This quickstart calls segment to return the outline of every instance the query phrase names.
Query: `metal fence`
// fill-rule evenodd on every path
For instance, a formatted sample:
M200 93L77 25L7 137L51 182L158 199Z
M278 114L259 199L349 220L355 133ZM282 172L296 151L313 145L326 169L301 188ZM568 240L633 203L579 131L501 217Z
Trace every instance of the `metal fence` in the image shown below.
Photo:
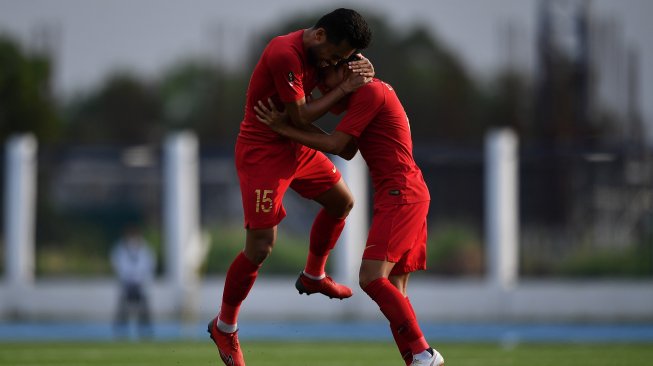
M521 152L521 273L525 276L559 276L588 277L605 276L650 277L653 273L653 182L652 178L653 162L650 154L633 154L626 149L581 150L568 148L546 149L529 148Z
M520 275L526 277L651 277L653 273L653 159L651 154L634 155L625 150L584 151L569 149L538 149L525 146L520 149L519 179L520 255ZM106 275L110 273L107 257L110 248L124 225L135 223L142 226L147 237L159 254L159 272L164 272L161 245L161 195L162 185L161 148L154 146L39 146L36 247L37 251L37 276ZM483 276L485 272L484 217L484 171L482 146L419 146L415 147L415 157L423 172L432 196L429 218L429 274L444 276ZM211 235L212 246L203 269L208 274L224 273L234 254L243 247L242 207L231 147L202 147L200 151L200 204L202 228ZM289 216L281 223L279 242L264 269L274 273L294 273L301 268L308 248L308 235L313 218L319 207L289 191L284 201Z

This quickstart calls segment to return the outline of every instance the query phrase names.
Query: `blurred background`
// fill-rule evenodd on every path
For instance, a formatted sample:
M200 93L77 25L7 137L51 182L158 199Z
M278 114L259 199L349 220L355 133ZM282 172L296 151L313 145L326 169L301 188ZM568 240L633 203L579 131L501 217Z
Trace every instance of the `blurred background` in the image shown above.
M311 26L322 14L342 5L362 13L373 29L373 43L364 53L373 62L377 76L395 87L410 118L417 163L423 171L432 196L429 218L429 270L416 276L415 307L427 322L561 321L565 322L644 323L653 321L653 48L651 44L653 4L646 0L445 0L344 2L283 0L274 2L164 1L0 0L0 156L4 165L0 172L4 224L0 231L0 273L8 273L13 262L6 247L14 212L9 139L34 136L36 173L33 229L25 242L33 246L33 267L18 265L16 281L0 282L0 318L4 322L78 321L111 322L117 296L109 254L126 226L137 226L155 253L156 264L151 303L155 321L201 320L217 313L225 271L243 245L242 208L232 156L250 74L265 44L276 35ZM166 250L167 144L179 131L197 143L197 224L201 234L190 280L174 283L172 251ZM515 247L508 254L516 264L507 269L490 255L488 198L486 148L489 131L512 131L516 139ZM265 265L253 293L279 287L291 291L293 278L304 265L311 222L319 207L290 192L284 202L289 216L281 223L278 244ZM324 319L375 318L375 310L362 298L349 309L332 309L332 305L311 299ZM293 306L268 312L253 298L243 312L243 320L272 316L282 319L310 317L310 309L296 312ZM496 286L488 278L507 270L511 279ZM430 301L436 292L448 298L439 308ZM319 123L329 130L338 119L329 116ZM79 312L80 299L95 304Z

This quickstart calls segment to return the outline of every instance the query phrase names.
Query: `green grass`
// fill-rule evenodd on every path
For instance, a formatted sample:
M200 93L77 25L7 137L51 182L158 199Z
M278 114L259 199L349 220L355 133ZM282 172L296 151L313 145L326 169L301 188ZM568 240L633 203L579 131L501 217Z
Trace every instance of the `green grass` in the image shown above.
M222 365L212 344L208 342L105 343L0 343L0 365L15 366L47 366L54 365L77 366L102 366L106 365L127 366L182 366ZM444 343L438 347L445 357L447 366L615 366L649 366L653 357L653 346L649 344L536 344L524 344L508 349L492 344L460 344ZM404 365L392 343L354 343L254 342L245 341L243 345L247 364L251 366L263 365L268 366L331 366L352 365L397 366Z

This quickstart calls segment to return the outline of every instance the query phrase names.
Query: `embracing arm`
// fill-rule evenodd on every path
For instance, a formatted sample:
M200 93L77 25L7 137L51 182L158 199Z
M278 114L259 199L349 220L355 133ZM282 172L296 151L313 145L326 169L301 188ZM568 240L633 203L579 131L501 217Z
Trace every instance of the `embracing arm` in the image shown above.
M274 130L281 135L300 143L306 146L323 152L341 156L348 161L357 153L357 146L355 138L352 136L337 130L330 134L323 134L302 130L291 125L287 124L283 124Z
M254 108L257 114L257 118L263 123L269 126L272 130L285 137L311 148L327 153L338 155L347 160L351 160L355 155L358 150L356 139L350 135L339 131L329 134L325 132L315 125L304 126L299 128L288 122L286 114L280 112L274 108L274 104L269 100L269 107L260 102Z
M335 88L324 95L320 98L314 99L308 104L305 97L293 102L285 103L285 108L292 123L296 126L310 125L329 111L346 95L354 91L361 86L369 82L374 75L374 70L370 60L359 54L359 60L349 62L349 67L353 72Z
M290 121L296 126L305 126L311 124L325 114L340 100L352 90L347 91L344 87L340 86L332 90L320 98L314 99L309 103L307 103L305 98L302 98L294 102L285 104L285 108L288 114Z

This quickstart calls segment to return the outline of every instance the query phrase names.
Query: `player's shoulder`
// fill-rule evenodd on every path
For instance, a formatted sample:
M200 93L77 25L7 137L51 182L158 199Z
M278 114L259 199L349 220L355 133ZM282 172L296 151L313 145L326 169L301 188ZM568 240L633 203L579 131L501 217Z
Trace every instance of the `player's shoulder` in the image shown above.
M391 86L381 80L374 78L373 80L357 89L355 94L364 99L370 101L379 100L383 100L386 92L389 90L392 90Z
M373 78L370 82L360 87L362 88L359 89L366 89L371 91L378 92L392 91L393 89L391 85L387 83L382 80L375 78Z
M268 45L265 50L262 59L265 63L280 66L285 66L292 64L301 63L303 59L302 51L296 42L292 42L288 39L284 38L284 36L280 36L274 38Z
M269 42L267 47L269 52L281 52L298 51L298 48L302 46L301 41L301 36L300 31L295 31L284 35L280 35L275 37Z

